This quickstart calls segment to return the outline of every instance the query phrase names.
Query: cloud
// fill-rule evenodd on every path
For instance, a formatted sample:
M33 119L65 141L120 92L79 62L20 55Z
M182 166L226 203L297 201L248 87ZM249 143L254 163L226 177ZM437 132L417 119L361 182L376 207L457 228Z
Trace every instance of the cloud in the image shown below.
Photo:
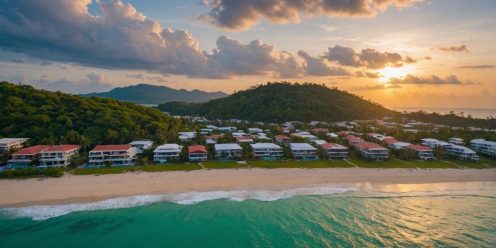
M380 78L383 76L378 72L366 72L358 71L354 74L358 77L376 78Z
M36 88L42 89L50 91L60 91L66 93L74 94L78 94L94 92L100 92L107 91L115 87L110 79L100 74L92 72L86 75L86 78L79 80L71 80L64 78L55 80L51 80L44 76L40 78L31 80L25 76L19 75L20 74L8 75L9 74L0 75L0 80L3 80L15 83L17 82L30 85Z
M198 40L188 31L161 27L159 23L146 17L131 5L118 0L108 2L95 1L102 14L94 16L87 11L91 0L48 0L44 1L30 0L0 1L0 47L8 51L25 54L33 58L41 58L52 61L67 62L77 65L109 69L143 70L150 73L182 75L195 78L229 78L241 75L259 75L283 78L299 77L310 74L337 75L345 75L344 69L323 66L318 58L307 58L304 64L298 61L297 55L278 50L275 46L256 40L245 44L225 36L218 37L214 50L210 52L201 49ZM163 77L143 78L149 80L164 81Z
M463 66L457 67L454 69L489 69L496 68L496 65L484 64L480 65L475 65Z
M394 89L403 88L399 85L395 85L395 84L390 85L380 84L372 84L374 85L369 85L354 87L349 90L354 91L368 91L379 90L390 89Z
M142 79L146 79L145 78L143 74L127 74L126 77L137 79L144 80Z
M473 84L473 82L468 81L464 82L460 80L454 75L449 75L448 77L444 78L434 75L432 75L428 77L417 77L410 74L407 74L403 79L395 78L391 78L389 82L388 81L389 84L398 85L404 84L419 85L464 85Z
M305 61L304 65L305 75L314 76L341 76L350 75L350 73L344 69L340 67L334 67L330 66L321 58L312 57L312 56L311 56L302 50L298 51L298 55L304 59Z
M459 45L461 46L457 46L443 47L439 48L439 50L447 52L469 52L469 51L466 45Z
M274 23L296 23L300 22L301 16L318 16L341 17L368 17L373 16L387 9L391 6L404 7L412 5L420 0L350 0L346 1L340 0L290 0L292 1L278 0L204 0L204 5L211 10L206 14L200 15L199 18L207 21L219 27L232 30L241 30L246 29L256 24L261 20L265 20Z
M345 66L360 67L364 67L374 69L381 69L387 66L400 67L408 63L414 63L417 61L410 57L406 56L405 57L397 53L384 52L380 52L370 48L361 50L358 54L353 48L336 45L333 47L329 47L328 50L322 57L330 61L338 63Z

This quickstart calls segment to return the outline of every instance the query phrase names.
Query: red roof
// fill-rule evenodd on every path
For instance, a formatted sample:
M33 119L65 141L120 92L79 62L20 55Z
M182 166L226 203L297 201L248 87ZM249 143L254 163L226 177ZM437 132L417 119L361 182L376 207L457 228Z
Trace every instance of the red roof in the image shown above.
M205 138L209 139L218 139L223 137L225 135L219 134L212 134L214 135L210 135Z
M348 142L364 142L364 140L358 137L352 135L348 135L345 137Z
M384 141L386 144L392 144L400 142L394 138L390 137L391 138L385 138Z
M92 152L103 151L125 151L129 150L132 146L128 144L124 144L126 145L98 145L92 150L91 150Z
M81 147L77 145L54 145L56 146L51 146L47 149L42 152L64 152L73 150L78 149Z
M193 146L188 146L188 152L191 153L207 153L207 151L205 147L206 146L200 145L191 145Z
M284 135L276 135L275 138L281 140L290 140L290 138L288 136Z
M236 137L236 140L241 141L252 140L252 138L250 137L244 136L243 136Z
M347 131L342 131L338 132L338 135L341 136L345 136L349 134L349 132Z
M320 146L325 149L338 148L338 147L341 148L343 147L337 144L331 143L325 143Z
M39 153L44 150L48 149L51 146L45 145L38 145L30 147L24 148L23 148L13 153L12 155L34 155Z
M387 149L377 144L368 142L362 142L364 143L359 143L354 145L356 149L360 149L358 150L365 149Z
M314 133L319 133L328 132L328 129L322 128L313 128L312 131Z
M432 148L431 148L427 146L419 145L411 144L413 145L408 145L407 148L417 151L433 151Z

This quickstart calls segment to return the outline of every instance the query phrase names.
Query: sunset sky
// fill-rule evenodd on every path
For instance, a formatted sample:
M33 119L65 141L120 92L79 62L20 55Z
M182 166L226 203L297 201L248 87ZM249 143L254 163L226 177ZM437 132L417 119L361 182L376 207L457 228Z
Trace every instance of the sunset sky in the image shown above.
M144 83L178 88L231 92L269 81L315 82L349 91L389 107L446 107L495 108L496 101L496 0L322 0L318 1L306 0L181 0L124 0L106 1L76 0L0 0L0 80L28 83L38 88L74 93L102 92L116 87Z

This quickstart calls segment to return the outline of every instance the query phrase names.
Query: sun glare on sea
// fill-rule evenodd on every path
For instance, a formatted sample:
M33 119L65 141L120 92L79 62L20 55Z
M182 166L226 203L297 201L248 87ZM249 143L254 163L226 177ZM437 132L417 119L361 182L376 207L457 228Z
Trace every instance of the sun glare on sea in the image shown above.
M388 66L384 68L377 71L381 76L378 80L384 83L388 82L391 78L402 78L408 74L411 73L411 68L408 66L398 67L394 67Z

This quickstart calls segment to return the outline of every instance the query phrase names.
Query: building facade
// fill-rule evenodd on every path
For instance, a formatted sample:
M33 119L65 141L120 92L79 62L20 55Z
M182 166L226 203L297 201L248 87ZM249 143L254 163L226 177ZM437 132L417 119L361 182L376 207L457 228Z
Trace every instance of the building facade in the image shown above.
M56 145L48 148L40 152L40 167L63 167L69 165L71 159L79 153L80 146L76 145Z
M23 147L24 143L28 141L30 139L26 138L1 138L0 141L0 153L8 152L10 151L19 149Z
M130 166L134 165L137 157L138 151L136 148L129 144L125 145L98 145L92 150L89 153L88 159L89 159L88 165L90 166L99 167L108 165L115 166Z
M179 160L180 158L180 154L183 147L177 144L166 144L159 146L154 150L154 154L153 158L154 162L159 163L166 163L172 161Z
M32 166L37 166L39 165L40 153L45 150L49 148L51 146L45 145L38 145L34 146L20 149L13 153L12 154L12 159L8 160L7 163L7 167L11 169L23 168L34 167Z
M208 152L204 145L193 145L192 146L188 146L188 155L189 161L193 162L197 162L206 161L208 158Z
M376 161L381 161L385 160L389 158L389 150L377 144L368 142L361 142L363 143L358 143L354 145L354 147L364 158Z
M255 159L266 160L274 160L281 159L283 155L283 148L278 145L271 143L255 143L257 144L252 144L250 145L252 149Z
M290 142L289 147L294 158L300 160L314 160L318 159L317 150L316 148L307 143L291 143Z
M496 142L492 141L487 141L483 139L475 139L470 142L470 144L471 148L476 151L480 153L484 154L491 157L496 157Z
M215 144L215 158L219 160L238 160L242 158L242 154L243 150L242 147L235 143L230 143L226 144Z
M330 159L346 159L348 156L348 148L339 144L331 143L324 143L326 144L321 144L320 146L325 152L327 158Z

